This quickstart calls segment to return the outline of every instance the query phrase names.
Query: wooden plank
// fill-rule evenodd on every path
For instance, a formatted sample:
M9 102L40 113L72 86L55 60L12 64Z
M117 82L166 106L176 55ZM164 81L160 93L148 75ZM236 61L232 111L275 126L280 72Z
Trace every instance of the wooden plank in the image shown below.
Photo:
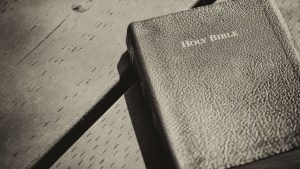
M78 154L86 149L90 149L95 145L84 144L89 140L82 136L69 151L60 158L52 168L66 168L68 167L75 168L80 161L85 161L84 166L81 167L87 167L91 165L96 168L101 168L103 165L98 165L102 158L111 159L111 156L97 153L92 151L87 157L83 157L76 159L72 158L76 153ZM116 104L124 109L128 108L128 112L124 113L124 115L128 113L131 118L131 123L136 123L134 119L138 119L141 123L152 122L149 110L145 104L145 100L141 98L141 90L137 84L134 84L119 100ZM150 149L145 149L152 143L151 139L144 139L144 145L140 144L139 145L141 152L135 158L143 156L145 164L154 164L157 166L146 166L149 168L163 168L162 163L155 163L156 159L154 154L150 159L146 157L148 156L143 154L153 154L158 152L162 152L160 143L153 132L153 129L142 126L130 125L125 130L118 130L116 126L113 130L118 133L116 134L126 133L131 127L136 131L137 139L138 140L144 136L140 136L148 133L152 139L156 140L156 144ZM300 153L299 149L294 151L287 152L276 156L260 160L256 162L238 167L242 169L255 168L300 168ZM299 46L300 44L300 28L299 24L300 14L300 1L295 2L295 1L278 0L278 4ZM101 133L101 123L97 122L86 134L93 133ZM119 166L124 166L124 155L117 160L112 160ZM105 112L105 117L116 117L114 112L112 110ZM126 141L117 140L119 145L127 145ZM144 114L145 118L135 118L140 114ZM95 161L89 161L89 157L95 156ZM131 147L136 147L137 142L136 141L131 144ZM128 59L120 62L129 62L125 65L130 64ZM142 128L146 130L140 133L138 132ZM112 146L106 146L112 151ZM166 161L165 157L162 155L159 159L163 158ZM71 151L75 146L77 150ZM101 135L106 139L107 135ZM112 164L110 162L106 165ZM135 114L134 112L139 112Z
M135 20L139 20L185 9L191 6L196 0L179 1L173 0L161 1L157 0L146 2L139 0L107 0L103 1L77 0L62 1L56 0L34 0L14 1L13 0L1 2L0 7L1 14L0 27L0 62L1 72L0 77L1 81L0 86L0 136L2 143L0 147L1 168L17 168L30 167L78 122L85 117L91 108L102 100L105 95L118 83L119 79L117 64L122 54L126 51L125 40L127 24Z

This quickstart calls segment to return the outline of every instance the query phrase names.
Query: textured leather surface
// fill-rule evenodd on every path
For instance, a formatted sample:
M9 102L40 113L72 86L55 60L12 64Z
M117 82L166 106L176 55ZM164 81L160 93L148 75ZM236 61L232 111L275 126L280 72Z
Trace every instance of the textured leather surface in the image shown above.
M216 4L133 23L128 27L127 45L135 66L145 87L146 98L154 111L160 129L177 168L229 168L281 153L300 146L300 112L299 51L291 36L276 4L273 0L239 0ZM226 33L236 31L238 36L188 47L183 47L181 41L192 40L218 34Z

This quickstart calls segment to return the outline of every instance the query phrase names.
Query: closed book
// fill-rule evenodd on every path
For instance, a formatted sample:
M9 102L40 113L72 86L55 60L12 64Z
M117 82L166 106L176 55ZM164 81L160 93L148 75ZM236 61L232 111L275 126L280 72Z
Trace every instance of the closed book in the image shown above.
M300 61L299 50L274 0L235 0L202 7L141 21L134 22L129 25L127 35L127 45L133 65L143 84L145 92L145 97L154 115L158 128L167 150L176 168L228 168L240 165L271 156L297 148L300 144Z

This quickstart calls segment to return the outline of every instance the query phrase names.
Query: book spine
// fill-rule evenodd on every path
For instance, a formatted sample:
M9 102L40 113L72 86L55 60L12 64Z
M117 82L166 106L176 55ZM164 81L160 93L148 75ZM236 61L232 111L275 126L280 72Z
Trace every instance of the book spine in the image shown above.
M147 99L145 96L145 90L144 81L146 76L145 72L142 72L142 61L138 59L142 59L141 58L140 56L141 54L137 49L139 48L137 43L137 39L135 36L133 25L135 23L131 23L128 27L126 41L126 43L130 59L131 64L132 64L135 71L137 73L140 84L141 90L142 88L142 93L143 97ZM137 46L134 46L135 45Z
M134 28L136 23L132 22L128 27L127 32L126 43L129 55L130 55L130 60L136 73L137 73L141 85L143 96L145 99L150 109L151 115L152 113L152 118L154 125L157 130L162 142L164 146L167 157L167 167L165 168L178 168L178 164L171 147L170 146L163 122L163 121L160 117L159 105L156 100L155 97L155 92L152 87L151 82L148 76L146 67L145 67L143 58L138 41L138 39L135 33L135 28Z

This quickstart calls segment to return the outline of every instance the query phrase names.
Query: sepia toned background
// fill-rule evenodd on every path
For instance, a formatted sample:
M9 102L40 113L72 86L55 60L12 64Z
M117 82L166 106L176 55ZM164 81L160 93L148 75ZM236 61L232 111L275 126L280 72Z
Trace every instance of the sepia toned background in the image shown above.
M166 160L162 150L162 146L152 123L152 117L142 97L142 92L131 68L126 51L126 30L129 22L150 18L212 3L214 1L178 0L155 0L149 1L139 0L6 0L0 0L0 141L0 168L28 168L33 167L74 168L163 168L166 164ZM276 0L296 41L300 46L300 0ZM240 167L243 168L271 167L276 168L293 168L300 165L300 150L296 150Z

